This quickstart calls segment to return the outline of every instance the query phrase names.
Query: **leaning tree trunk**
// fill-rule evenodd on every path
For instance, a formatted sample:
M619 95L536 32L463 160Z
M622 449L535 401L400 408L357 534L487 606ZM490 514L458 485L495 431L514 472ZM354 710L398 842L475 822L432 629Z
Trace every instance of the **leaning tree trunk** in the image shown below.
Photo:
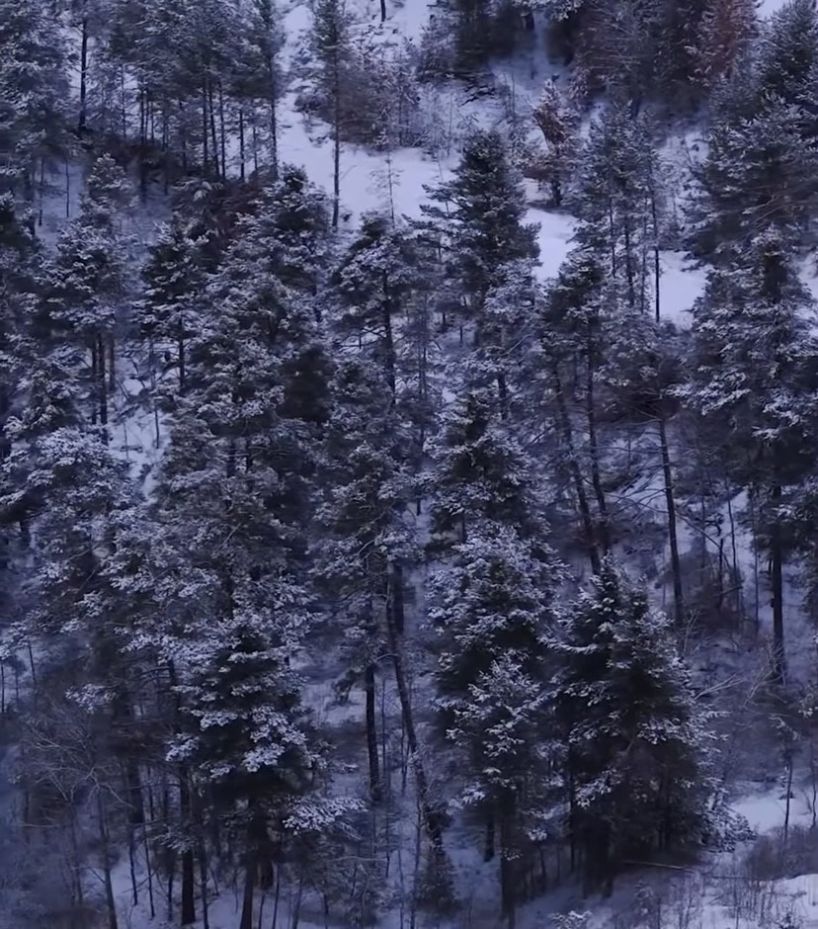
M442 857L444 853L440 821L432 806L428 781L420 752L404 661L403 645L397 630L392 600L393 592L390 584L387 589L386 608L386 624L404 726L416 781L419 804L425 826L436 855Z

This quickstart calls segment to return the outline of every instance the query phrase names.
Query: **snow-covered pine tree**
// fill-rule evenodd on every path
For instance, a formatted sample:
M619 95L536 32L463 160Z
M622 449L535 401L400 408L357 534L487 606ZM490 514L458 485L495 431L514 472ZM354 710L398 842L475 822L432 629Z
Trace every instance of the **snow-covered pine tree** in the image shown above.
M677 529L678 513L672 426L672 421L680 406L679 396L686 379L681 361L685 345L672 324L659 325L643 313L630 313L622 321L622 325L612 327L601 377L606 389L606 414L621 424L632 423L653 439L644 467L660 472L666 513L665 526L669 550L674 602L674 617L680 629L684 624L685 614L679 534Z
M796 104L801 100L810 75L818 66L818 13L812 0L789 0L774 12L761 36L758 54L758 77L760 95L776 97L788 104Z
M36 314L36 309L40 258L36 244L11 194L0 194L0 463L6 458L12 446L5 427L10 416L19 412L20 386L24 371L27 342L32 334L32 324Z
M270 187L269 193L258 205L257 226L275 243L273 260L278 278L287 286L304 295L315 297L321 289L327 275L327 264L331 262L333 253L330 238L330 210L327 196L321 188L310 182L304 168L283 164L280 169L278 181Z
M333 191L332 226L337 229L340 213L341 146L347 93L349 86L349 67L353 52L351 41L351 19L344 0L315 0L312 7L313 21L309 40L315 68L312 78L314 89L320 100L320 107L326 112L331 128L333 148Z
M724 469L746 490L753 504L752 529L757 543L769 551L771 562L771 585L774 640L773 665L775 676L783 681L786 665L784 636L783 565L792 542L787 528L789 507L815 457L814 437L818 412L818 350L808 318L815 305L800 280L785 238L772 231L754 237L740 252L733 251L728 267L712 270L705 293L694 307L692 381L689 398L706 431L706 439L720 447Z
M64 150L66 140L64 131L68 90L64 57L64 46L56 19L39 0L4 0L0 6L0 22L4 23L0 35L0 156L2 163L0 174L0 192L9 190L32 206L38 189L38 182L54 157Z
M586 2L586 0L543 0L542 4L545 12L551 19L558 21L566 19L577 14Z
M389 771L381 771L377 731L376 674L387 656L393 667L400 711L414 773L421 821L431 843L434 870L444 866L442 823L432 796L412 703L404 644L404 566L414 560L417 548L410 507L416 490L409 466L407 428L397 412L384 368L361 351L357 357L340 362L334 383L332 412L325 435L326 474L324 500L317 517L325 532L317 547L320 554L319 570L332 611L340 617L348 668L346 685L362 679L365 696L365 719L370 795L377 802L390 793Z
M576 174L573 180L570 200L580 219L575 236L577 244L593 251L598 262L605 270L605 301L610 312L622 307L644 311L650 307L650 294L655 274L654 261L646 261L646 255L656 248L660 234L663 167L656 152L649 125L644 117L633 117L626 105L614 104L598 119L593 121L586 141L579 156Z
M158 365L161 372L175 368L179 393L185 392L187 346L204 296L205 277L201 266L200 245L191 235L187 225L177 214L163 226L151 248L143 272L144 286L140 317L140 330L149 343L149 363L153 377Z
M503 915L513 924L521 873L532 845L525 839L537 813L543 813L543 780L547 780L551 754L548 734L548 708L544 683L548 673L548 639L553 624L552 597L560 574L542 539L523 540L512 526L484 521L473 523L468 539L453 549L454 562L437 572L430 583L428 618L437 634L438 665L436 674L439 724L455 755L455 770L463 771L456 802L474 812L487 830L485 854L488 860L494 855L495 841L498 836Z
M753 0L708 0L700 19L695 39L692 44L695 63L694 77L709 91L726 79L731 79L750 47L751 42L758 32L757 5Z
M700 52L698 44L701 23L704 12L714 3L718 4L721 0L664 0L661 5L657 38L657 76L663 98L672 105L687 109L697 105L701 96L701 88L696 86L694 79L697 72Z
M603 478L604 468L599 419L599 371L603 364L607 333L606 326L617 327L620 323L604 314L607 259L592 246L581 245L569 253L548 295L541 339L546 380L552 392L556 408L560 440L566 451L587 550L593 569L597 569L600 555L609 552L612 540L613 519ZM595 507L590 506L589 493L593 496Z
M109 396L115 385L115 339L131 284L128 257L128 242L121 232L119 211L129 203L130 187L123 171L110 156L104 155L95 162L89 175L79 214L58 240L49 298L51 325L72 346L88 353L82 377L85 382L91 423L100 423L105 433L109 420Z
M326 416L326 359L311 297L281 282L277 263L282 249L269 216L263 211L242 221L234 241L205 290L197 325L188 342L185 391L168 410L169 438L157 480L153 516L163 566L157 575L162 621L148 624L146 638L158 648L164 673L176 687L180 702L169 720L181 752L189 739L214 736L181 723L206 713L211 702L225 699L225 713L234 712L239 739L234 754L225 746L220 762L228 773L231 763L241 786L242 753L256 723L271 722L270 739L276 738L276 709L260 704L259 677L275 673L286 686L286 672L276 670L308 627L314 608L305 560L313 505L318 431ZM195 758L172 752L172 776L177 785L179 812L170 836L183 853L183 920L192 921L194 850L206 872L207 846L202 844L201 821L224 816L235 827L247 880L243 920L249 919L259 869L272 866L277 839L270 830L285 828L269 819L247 817L248 797L238 794L229 806L209 807L209 798L218 775L208 770L209 747ZM212 629L247 652L249 678L232 693L206 692L230 659ZM205 669L201 703L194 702L199 670ZM252 697L242 711L236 704L245 685ZM290 691L268 690L274 701ZM207 880L199 883L206 906ZM195 661L185 659L199 643Z
M469 541L471 523L478 525L483 521L511 526L522 535L534 538L542 529L544 505L534 477L530 461L509 423L502 418L498 402L488 389L468 385L443 416L442 428L429 448L434 464L430 480L433 545L447 547Z
M178 691L183 707L183 731L168 745L168 762L183 766L191 775L193 788L208 800L207 817L216 817L220 827L236 844L244 877L240 929L255 929L254 894L260 875L284 866L292 855L293 833L290 822L307 795L322 788L323 757L301 700L302 682L292 665L308 622L303 592L282 579L260 597L251 578L237 578L225 606L225 613L201 629L196 641L181 645L175 657L180 679Z
M537 258L536 227L524 223L525 199L520 177L513 165L500 135L495 131L476 131L466 139L461 159L452 179L428 190L431 203L421 206L427 221L423 236L437 241L443 250L443 259L449 275L455 277L462 290L463 310L466 318L476 318L490 289L502 282L507 266L522 259Z
M610 559L605 559L589 590L579 596L564 621L563 633L557 644L562 666L554 680L553 696L565 743L565 760L569 810L568 829L573 852L581 854L588 887L610 886L620 862L658 850L698 843L704 818L703 789L708 738L701 712L696 708L690 676L679 656L669 620L651 607L644 591L634 588Z
M268 159L272 180L277 179L279 167L278 146L279 127L278 108L287 86L287 76L283 67L282 54L286 41L286 35L276 0L245 0L245 29L241 32L242 53L239 60L234 64L232 77L233 91L239 101L238 122L239 148L239 176L243 181L249 172L247 168L251 157L248 148L248 139L252 144L252 155L254 166L258 171L258 145L256 137L256 110L261 107L263 114L262 125L266 130L266 138L269 149Z
M518 0L451 0L449 7L453 15L450 29L455 35L449 37L454 46L454 66L457 76L470 80L476 80L492 55L507 54L513 51L517 32L522 22L528 21L533 27L532 4Z
M532 886L531 875L536 873L538 827L545 818L549 796L549 763L555 751L547 734L550 722L548 696L540 677L526 672L517 657L502 653L468 688L468 693L453 710L453 720L447 731L447 739L466 756L465 781L458 801L466 808L489 816L486 856L495 842L499 853L501 911L509 927L516 924L516 908L525 898L521 886Z
M334 322L339 335L355 339L378 366L382 368L394 405L398 398L398 352L409 299L420 284L413 244L405 230L391 223L387 217L379 214L367 214L362 218L359 234L350 246L333 276L332 284L340 299L342 315Z
M22 595L20 585L24 577L24 550L30 538L29 524L36 501L25 489L27 463L24 456L5 466L18 443L25 440L18 427L27 405L32 402L31 387L32 370L38 366L40 353L46 351L46 345L36 343L38 314L42 281L42 255L25 219L26 215L10 193L0 194L0 482L7 502L0 509L0 614L5 615L9 622L22 611Z
M789 102L779 93L764 92L759 69L749 61L736 74L734 78L719 87L713 98L713 116L707 140L707 157L694 171L698 191L688 213L692 222L691 244L695 253L716 264L729 257L739 243L745 244L766 230L773 229L793 246L798 247L812 240L810 222L816 195L815 174L816 149L808 137L808 119L804 110Z
M542 133L546 146L545 158L535 161L538 179L547 180L551 190L551 202L555 208L560 208L563 198L563 192L569 172L571 159L576 142L577 113L556 82L552 80L546 83L539 100L533 112L534 121Z
M374 801L380 801L384 795L377 734L376 673L387 641L386 610L393 609L393 564L409 555L413 542L408 506L412 497L409 477L401 463L401 431L387 377L384 371L364 358L341 362L333 386L333 409L327 428L326 441L327 485L318 518L328 536L321 544L321 574L331 596L331 610L339 612L349 661L348 684L362 680L365 693L366 736L369 766L369 790Z

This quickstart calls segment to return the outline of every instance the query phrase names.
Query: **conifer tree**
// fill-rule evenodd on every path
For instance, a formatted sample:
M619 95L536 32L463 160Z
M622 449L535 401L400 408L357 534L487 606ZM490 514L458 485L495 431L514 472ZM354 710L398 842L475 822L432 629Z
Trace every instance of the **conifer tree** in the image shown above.
M402 565L412 557L416 546L409 508L413 488L402 451L403 433L384 374L366 358L345 361L338 367L334 393L334 408L326 429L326 456L330 481L319 514L319 523L329 531L319 548L321 580L342 620L351 680L363 678L370 794L373 801L378 803L389 789L379 762L377 731L376 676L385 646L394 669L402 720L413 765L421 819L430 840L436 867L444 864L440 814L432 798L411 701L403 643L404 623Z
M39 257L34 240L19 218L13 197L9 192L0 196L0 470L12 452L16 433L15 420L21 414L25 399L26 368L32 359L32 320L35 316L38 301L37 284ZM16 588L14 552L26 536L27 498L22 494L17 504L3 512L0 518L0 578L4 591L0 598L0 611L12 616Z
M485 388L466 386L463 394L445 414L441 431L431 450L435 465L432 482L433 496L431 504L432 522L436 544L450 545L469 541L471 524L483 521L513 526L522 534L535 535L541 525L543 509L528 459L508 423L503 421L496 401Z
M782 681L785 675L783 567L788 547L787 516L789 502L805 474L814 453L812 441L818 393L818 356L805 313L813 308L782 238L773 232L754 237L748 250L733 256L730 270L713 270L705 293L694 309L694 376L690 397L705 426L713 429L709 440L718 442L725 468L755 501L761 523L754 526L756 541L770 552L775 674Z
M795 104L802 98L804 89L811 73L818 65L818 14L811 0L788 0L772 16L761 38L758 58L760 93L766 96L774 96L788 104Z
M750 0L709 0L702 14L694 46L696 63L695 76L710 91L723 80L732 78L757 31L756 4Z
M248 0L246 16L247 27L242 37L243 50L234 79L235 92L241 102L247 100L251 108L261 105L265 110L269 147L270 174L273 180L277 180L279 168L278 146L279 126L278 110L281 99L286 89L287 79L282 63L282 53L287 38L281 21L281 13L275 0ZM240 178L244 180L248 158L246 142L248 127L244 107L239 109Z
M643 258L649 249L658 251L662 167L654 148L649 126L644 118L632 118L626 106L615 104L600 119L593 122L586 142L580 155L572 196L580 221L575 236L577 244L592 251L596 260L605 270L605 301L610 311L624 308L645 312L650 304L650 293L655 271Z
M34 199L38 178L51 159L64 148L64 106L68 98L63 45L55 19L38 0L5 0L0 7L0 21L3 25L0 35L0 156L2 163L0 174L1 192L9 189L31 205Z
M196 789L206 791L214 806L210 812L239 844L244 875L240 929L254 929L254 896L259 870L286 862L288 844L292 846L293 836L289 821L307 795L319 786L323 760L305 710L300 705L300 680L290 664L305 630L303 594L285 583L279 586L275 598L259 599L250 584L237 583L225 614L196 642L183 647L176 659L181 681L178 687L186 720L182 734L169 745L168 760L185 766L191 773Z
M351 22L344 0L315 0L313 7L313 21L310 43L317 66L314 82L325 103L331 128L333 151L333 193L332 226L337 229L340 212L341 144L347 91L349 86L348 69L352 55L351 38Z
M633 588L613 563L606 558L599 574L592 577L590 590L579 597L565 620L559 646L562 668L555 678L554 699L565 737L571 845L583 853L588 886L611 885L616 863L627 858L697 841L704 814L702 789L707 738L700 712L695 707L689 673L679 658L668 619L651 608L644 592Z
M535 239L536 227L524 224L525 200L520 179L498 132L476 131L466 140L460 162L451 180L429 190L431 203L423 205L422 209L433 229L443 236L444 260L450 274L455 276L462 288L467 318L477 316L490 289L502 282L507 266L522 259L534 259L539 254Z
M494 856L495 834L499 829L500 870L503 914L513 924L519 877L515 863L524 849L525 819L533 814L541 796L536 779L543 777L549 758L545 688L547 641L552 620L551 596L559 574L540 537L536 542L522 540L512 526L480 521L473 527L468 540L454 548L454 562L438 573L431 582L429 618L440 640L437 675L439 724L458 756L466 765L459 801L474 810L487 827L486 858Z
M145 286L141 318L141 330L150 342L151 354L164 351L167 361L175 355L175 360L169 363L176 369L179 393L183 393L186 385L186 357L188 344L203 297L204 281L199 244L191 235L186 225L178 216L174 216L169 224L163 226L150 252L143 274Z
M544 161L540 168L546 176L551 188L551 200L554 207L560 208L563 198L563 192L567 177L576 128L576 115L567 103L554 80L546 83L533 114L534 120L543 135L547 149Z
M366 727L370 790L373 800L378 801L384 797L376 725L376 671L386 638L384 610L389 608L390 582L393 560L406 555L411 545L411 530L408 516L409 484L400 464L400 430L387 380L382 372L364 359L340 365L334 385L334 410L327 427L326 452L331 480L319 518L330 534L323 546L322 574L335 599L340 600L346 635L351 646L351 666L354 679L363 679L366 702Z
M371 340L372 357L383 369L393 403L398 401L399 347L408 301L419 284L412 244L404 230L391 224L386 218L377 214L367 214L362 220L359 236L352 244L334 275L334 284L342 302L343 314L337 323L339 333Z
M714 100L714 114L708 139L707 157L695 173L699 188L690 212L693 223L692 245L695 252L712 263L719 263L739 243L747 243L770 228L796 248L811 240L809 226L815 195L814 173L815 151L802 127L806 124L804 113L778 93L765 93L759 72L749 65L719 89Z
M683 583L678 524L678 511L676 481L674 471L672 421L679 408L679 394L684 390L685 380L680 359L683 355L683 345L672 324L658 325L642 314L629 314L623 321L623 325L612 330L606 361L601 376L607 390L609 414L621 422L633 422L640 426L648 426L657 439L658 465L662 475L674 600L674 616L680 629L685 621Z
M272 185L267 196L258 205L258 225L275 243L274 261L277 275L285 285L306 296L313 297L317 296L327 275L326 265L332 258L332 247L329 236L330 228L330 213L326 194L309 180L304 169L286 164L281 167L279 180Z
M612 542L613 519L603 479L604 463L601 445L598 402L599 371L603 364L606 326L618 326L608 314L602 315L605 308L606 259L593 246L579 246L569 253L549 294L546 308L543 346L547 375L556 402L561 438L568 454L575 494L583 525L583 532L592 568L597 569L600 555L609 552ZM580 362L580 377L571 391L568 370ZM578 418L579 428L575 429L572 411L575 406L581 412ZM589 492L595 503L595 514L589 502ZM588 436L581 444L580 436Z
M688 108L698 104L702 91L693 80L699 68L699 39L703 14L712 6L712 0L666 0L661 5L657 43L657 74L663 97L673 104ZM721 0L715 0L717 6Z
M102 156L95 163L89 176L79 216L66 230L58 242L52 282L51 311L52 326L74 345L87 351L86 377L91 423L99 423L106 431L109 419L109 398L115 378L115 336L130 286L127 241L121 233L116 212L128 204L130 192L124 173L109 156Z

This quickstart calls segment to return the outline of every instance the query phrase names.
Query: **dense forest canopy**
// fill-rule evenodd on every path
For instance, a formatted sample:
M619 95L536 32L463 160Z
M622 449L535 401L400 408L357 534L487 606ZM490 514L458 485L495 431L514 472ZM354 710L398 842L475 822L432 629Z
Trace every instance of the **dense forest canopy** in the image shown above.
M818 334L815 303L818 202L818 10L807 0L509 0L0 0L0 927L267 929L376 926L798 929L811 925L791 880L818 873L818 654ZM768 790L781 814L772 824L752 821Z

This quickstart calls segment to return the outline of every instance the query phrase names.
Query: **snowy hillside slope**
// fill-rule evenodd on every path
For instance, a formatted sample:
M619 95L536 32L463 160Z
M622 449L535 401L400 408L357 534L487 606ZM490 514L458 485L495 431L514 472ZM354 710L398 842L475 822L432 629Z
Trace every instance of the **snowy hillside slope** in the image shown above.
M564 878L570 864L564 850L544 845L543 870L560 886L519 907L516 929L761 929L818 926L818 861L792 865L798 876L781 876L781 829L809 835L815 816L814 768L803 751L790 766L788 784L770 732L736 734L735 757L747 765L735 777L733 808L761 838L741 842L735 852L709 854L699 863L629 862L611 897L585 896L576 880ZM522 122L536 141L531 114L544 82L566 73L546 52L540 15L530 43L511 59L492 62L493 93L476 97L455 81L428 92L421 105L436 113L441 128L435 146L396 149L386 153L344 143L341 150L341 244L351 242L362 216L374 210L417 220L428 188L452 177L468 130L479 125L507 134ZM383 759L396 797L373 828L386 830L387 861L378 929L432 925L442 929L495 929L500 891L497 862L483 860L481 829L456 812L445 835L461 909L455 917L421 917L407 910L408 889L417 878L422 828L397 686L385 674L378 693ZM770 652L772 612L759 575L765 571L747 525L734 527L730 549L726 527L749 501L740 494L720 507L720 528L704 541L705 554L726 560L744 579L749 611L758 625L750 646L743 631L729 630L699 651L692 645L688 656L706 701L709 687L738 701L755 688L755 675L764 675ZM111 451L127 462L145 498L152 498L157 467L169 442L164 417L140 401L149 388L127 351L116 357L117 385L112 397ZM120 847L112 885L121 929L176 929L176 918L165 919L165 895L174 900L174 886L160 886L145 865L149 848L137 849ZM643 462L632 483L609 493L626 512L646 513L654 525L666 521L659 447L652 426L639 425L603 451ZM310 179L329 191L332 186L332 151L328 126L299 112L297 81L280 103L280 161L305 167ZM342 745L366 713L363 691L357 688L343 701L334 683L345 670L329 649L307 673L306 702ZM257 895L259 927L347 928L339 916L322 911L320 895L291 882L283 889L267 887ZM543 208L541 192L528 180L525 220L537 224L538 275L543 283L554 279L572 245L577 221L568 212ZM661 318L687 330L691 308L704 291L706 271L681 250L660 252ZM357 28L386 45L419 41L436 5L417 0L391 5L384 24L376 0L350 2ZM787 655L792 684L797 689L814 675L813 631L803 609L799 570L790 567L786 580ZM85 164L80 159L65 168L66 188L57 174L44 200L41 237L51 246L78 208ZM242 912L242 887L239 872L214 869L206 924L211 929L235 929ZM443 412L453 407L462 376L463 352L454 331L435 339L433 384L445 400ZM139 264L169 211L166 197L153 188L125 221ZM420 646L411 660L421 742L431 745L434 664ZM286 9L286 61L293 68L302 56L310 15L307 3L295 2ZM341 754L338 796L360 802L366 761L360 746ZM618 552L637 575L647 563L669 564L668 543L651 535ZM663 154L683 178L701 127L686 127L670 137ZM679 537L685 557L695 558L702 541L690 512L680 515ZM775 847L769 872L749 872L745 856L765 846L765 835ZM673 591L666 571L651 579L651 597L670 612ZM410 639L423 633L424 603L409 596L406 621ZM803 263L802 277L817 297L818 280L812 260ZM238 176L238 155L234 139L229 145L229 175ZM440 780L434 750L426 748L422 759ZM413 527L425 540L430 533L426 511ZM768 16L782 5L780 0L765 0L760 9ZM408 576L408 588L419 592L425 577ZM96 892L99 874L89 868L88 882ZM683 212L685 191L679 188L675 208ZM205 929L202 913L192 926Z

